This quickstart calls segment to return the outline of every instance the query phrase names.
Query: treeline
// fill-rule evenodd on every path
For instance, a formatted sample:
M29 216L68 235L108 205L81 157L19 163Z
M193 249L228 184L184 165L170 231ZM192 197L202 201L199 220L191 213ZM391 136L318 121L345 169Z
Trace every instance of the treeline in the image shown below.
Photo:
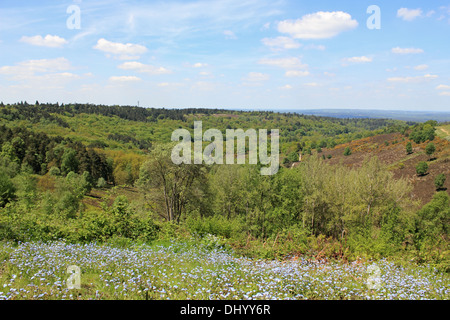
M69 126L65 121L51 114L58 114L72 117L81 114L96 114L109 117L114 116L127 120L143 122L153 122L164 119L178 120L186 123L186 116L227 114L240 116L239 120L243 120L247 123L244 127L248 126L251 119L256 119L260 124L268 121L272 124L283 125L282 131L291 132L302 135L307 135L318 130L327 136L333 136L350 133L359 130L373 131L382 128L391 128L403 122L397 120L383 119L368 119L354 118L342 119L294 113L279 113L272 111L234 111L218 109L193 108L179 109L149 108L130 106L112 106L89 104L41 104L37 100L35 104L29 104L25 102L9 105L0 104L0 116L7 120L29 120L36 123L42 119L54 122L63 127ZM230 117L233 123L240 122Z
M112 166L104 155L97 153L94 149L86 148L82 143L74 141L68 138L58 137L51 137L41 132L37 133L21 127L9 128L0 124L0 164L12 177L22 171L43 175L52 170L61 174L66 175L70 172L82 174L87 171L93 179L97 180L101 178L108 182L113 183Z
M18 119L38 119L43 118L56 121L55 117L52 117L48 114L59 114L69 116L74 116L80 114L96 114L110 117L115 116L127 120L145 122L156 122L157 120L166 119L185 121L185 115L192 114L204 114L208 115L216 113L224 112L224 110L216 109L194 108L180 109L148 108L132 106L111 106L91 104L61 104L39 103L37 100L34 105L23 102L6 106L1 103L0 107L7 117L4 118L13 120ZM9 108L13 107L15 111L8 111L5 107ZM67 126L65 122L60 122L60 126Z
M33 123L37 123L43 121L47 121L58 125L64 128L69 128L69 125L65 121L58 117L50 114L48 110L44 108L37 107L33 105L29 105L25 103L9 106L5 106L2 104L0 104L0 117L8 121L27 120Z

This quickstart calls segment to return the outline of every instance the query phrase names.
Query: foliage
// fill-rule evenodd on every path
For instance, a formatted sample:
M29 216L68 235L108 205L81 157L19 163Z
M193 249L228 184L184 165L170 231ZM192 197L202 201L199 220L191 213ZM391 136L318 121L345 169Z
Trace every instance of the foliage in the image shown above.
M411 133L409 134L409 138L418 144L423 143L427 141L433 141L436 135L436 130L437 122L435 121L427 121L427 122L419 124L418 124L413 128Z
M418 163L416 167L416 171L419 176L421 176L425 175L428 171L429 167L427 163L424 161L422 161Z
M425 150L426 154L431 157L435 152L436 151L436 147L434 143L430 143L426 146Z
M102 189L100 188L105 188L107 185L107 183L103 177L100 177L97 181L96 187Z
M412 144L413 143L409 142L406 144L406 150L407 154L412 154L413 152Z
M81 174L86 170L96 179L102 177L108 181L112 181L111 169L108 164L104 155L98 153L92 149L88 149L80 143L67 138L58 137L51 137L41 132L37 133L22 127L17 127L9 128L0 124L0 143L2 151L0 157L5 162L13 163L20 168L25 165L31 168L32 173L39 174L43 174L47 173L47 169L54 167L59 168L64 175L72 171ZM11 168L11 163L5 167Z
M379 119L339 119L258 111L252 112L172 110L79 104L63 105L22 103L14 105L0 106L0 169L0 188L8 189L0 213L0 238L17 241L49 241L63 238L71 242L101 242L129 248L135 243L184 239L193 235L204 246L214 249L229 245L238 252L258 258L283 259L295 253L315 258L332 258L354 260L358 258L400 257L434 265L444 270L448 264L448 202L442 194L420 210L410 199L411 183L403 179L398 179L375 157L366 160L361 167L351 169L341 164L331 166L331 156L325 149L321 158L312 149L333 148L339 144L381 133L402 131L417 143L433 140L435 123L415 124L408 128L402 123ZM287 164L297 162L300 153L306 155L295 168L283 168L274 176L260 176L259 166L239 165L228 166L174 165L170 158L171 144L166 144L173 130L179 128L192 129L195 120L202 120L205 128L217 128L223 132L226 128L280 129L282 154ZM137 191L132 198L124 196L130 190ZM95 201L103 201L100 208ZM345 153L352 154L349 146ZM92 188L100 188L91 193Z
M445 184L446 178L445 174L439 174L435 179L435 184L436 188L438 191L443 188L444 184Z
M435 266L447 272L450 272L450 266L448 260L449 251L448 249L450 217L450 196L445 192L437 192L434 196L431 202L425 205L417 214L415 226L416 229L414 235L415 245L418 251L419 258L423 261L432 261Z
M155 209L162 217L168 221L178 221L189 205L195 204L196 199L201 198L201 186L202 180L206 173L205 167L198 165L191 165L185 164L177 165L172 162L171 157L171 148L166 146L162 146L154 149L148 160L142 165L139 180L137 183L141 191L149 196L150 200L157 205Z
M12 200L14 199L16 191L16 189L9 176L0 168L0 207L3 207Z

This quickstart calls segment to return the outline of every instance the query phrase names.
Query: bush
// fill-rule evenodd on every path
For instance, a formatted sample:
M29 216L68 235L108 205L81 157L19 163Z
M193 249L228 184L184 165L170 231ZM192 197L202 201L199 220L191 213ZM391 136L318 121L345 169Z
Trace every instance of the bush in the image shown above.
M100 177L97 182L96 187L102 189L100 188L105 188L107 184L105 179L102 177Z
M430 143L426 146L425 150L426 154L431 157L435 152L436 151L436 147L435 147L434 143Z
M2 170L1 172L0 170L0 207L3 207L13 199L14 199L15 195L16 189L13 183L7 174Z
M417 214L415 240L415 244L418 250L422 252L426 255L429 250L430 254L436 256L432 259L441 259L441 253L445 255L446 250L448 256L448 243L445 239L449 237L450 211L450 196L444 191L435 194L431 202L425 205ZM439 247L447 249L437 255L431 251L435 250L440 251Z
M429 167L427 163L423 161L420 161L416 167L416 171L419 176L424 176L428 171Z
M230 238L238 236L242 234L244 229L243 223L237 218L232 219L228 219L224 217L219 215L209 217L201 218L191 218L186 221L187 228L191 233L196 234L202 237L208 234L225 238Z
M61 172L59 168L54 166L50 168L49 173L52 176L60 176Z
M446 176L443 174L439 174L435 179L435 185L437 190L438 190L442 189L444 185L446 180Z
M352 152L350 148L348 147L346 147L344 151L344 156L348 156L352 154Z
M412 144L413 143L409 142L406 144L406 150L407 154L412 154L413 152Z

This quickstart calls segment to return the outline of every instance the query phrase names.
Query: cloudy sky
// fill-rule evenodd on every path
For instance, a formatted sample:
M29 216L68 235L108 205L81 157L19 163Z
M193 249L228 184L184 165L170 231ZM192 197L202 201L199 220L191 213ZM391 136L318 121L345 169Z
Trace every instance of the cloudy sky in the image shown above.
M355 108L401 110L450 110L450 2L438 0L428 1L319 0L311 1L285 0L250 0L140 1L110 0L41 1L1 0L0 8L0 100L6 103L25 101L134 105L171 108L200 107L246 109L270 109Z

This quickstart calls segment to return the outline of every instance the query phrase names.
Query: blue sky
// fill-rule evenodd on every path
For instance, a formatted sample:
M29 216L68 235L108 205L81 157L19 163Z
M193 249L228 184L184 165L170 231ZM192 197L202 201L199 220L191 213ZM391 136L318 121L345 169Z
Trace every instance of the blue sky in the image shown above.
M152 107L180 108L191 107L282 110L289 109L339 108L405 110L423 110L450 111L450 1L402 1L326 0L306 1L284 0L163 1L113 0L39 1L1 0L0 8L0 100L6 103L21 101L97 103L111 105L138 105ZM380 12L380 29L368 29L367 22L374 12L366 12L370 5L377 5Z

